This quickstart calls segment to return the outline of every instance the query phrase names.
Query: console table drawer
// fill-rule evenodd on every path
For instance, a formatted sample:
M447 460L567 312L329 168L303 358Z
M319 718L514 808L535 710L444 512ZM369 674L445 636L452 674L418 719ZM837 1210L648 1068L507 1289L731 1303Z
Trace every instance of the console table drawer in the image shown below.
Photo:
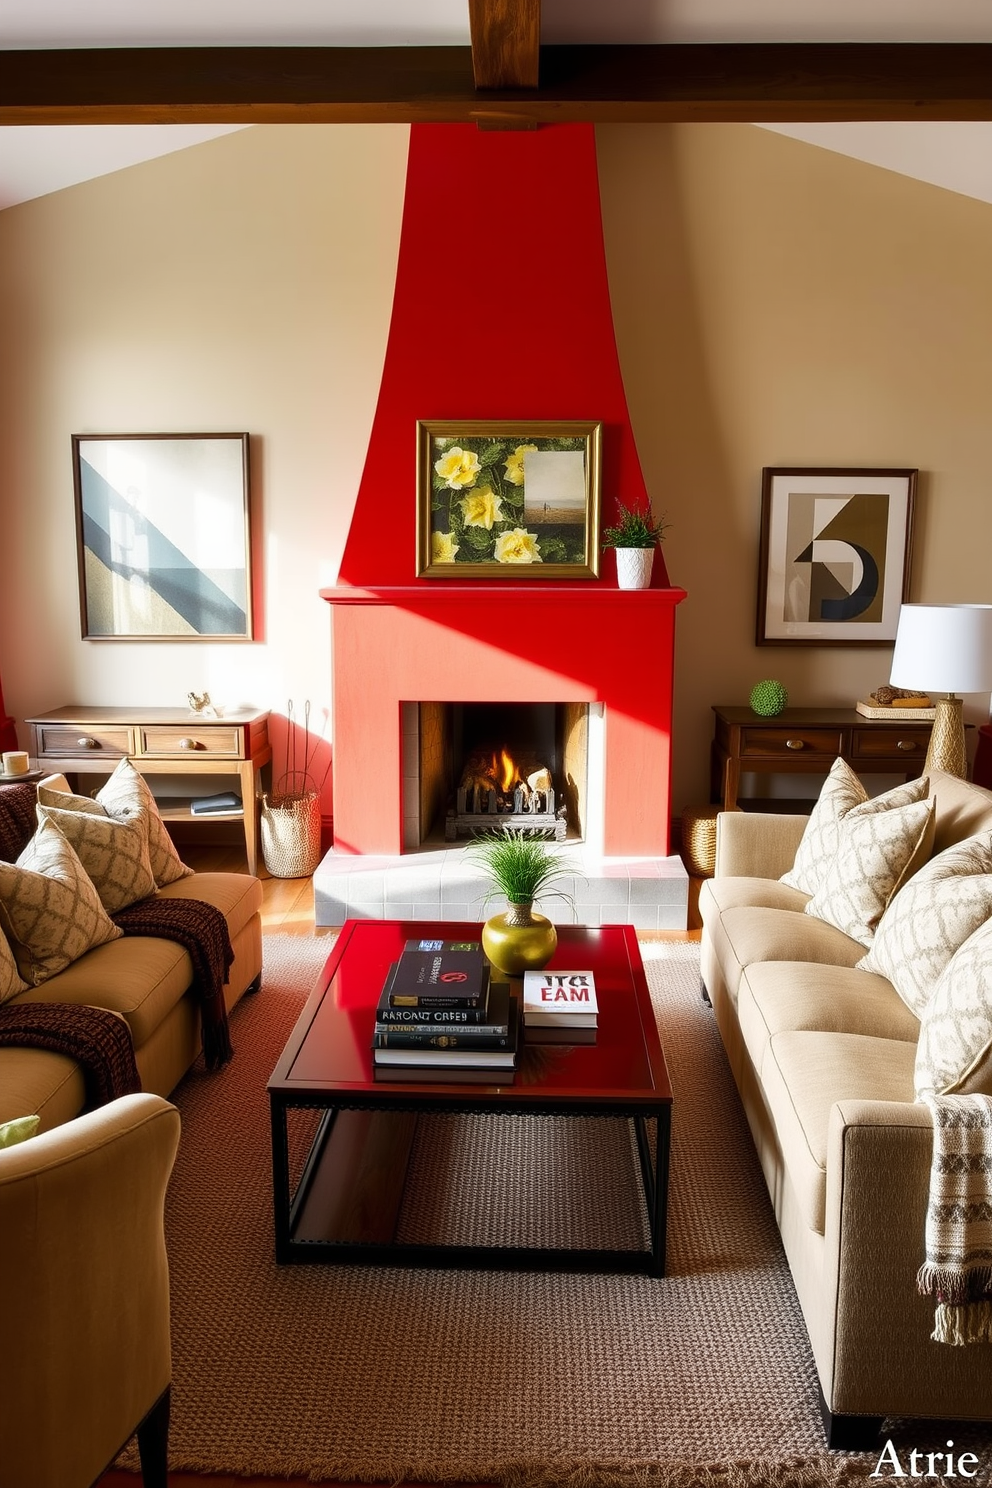
M130 729L125 728L109 728L102 726L90 730L85 724L52 726L43 724L36 727L36 754L40 757L64 759L68 757L91 758L104 757L115 761L130 753L131 741Z
M802 755L819 755L833 759L843 751L843 738L840 730L826 729L815 729L799 726L780 726L772 728L764 727L742 729L740 757L761 757L765 759L792 758Z
M139 728L138 733L139 752L144 755L187 757L192 754L209 754L238 759L242 753L242 731L235 727L212 727L196 729L195 725L191 728L154 726Z
M931 729L929 724L922 728L889 728L874 731L855 729L852 734L851 761L856 764L859 760L874 760L882 758L904 759L925 758L929 744Z

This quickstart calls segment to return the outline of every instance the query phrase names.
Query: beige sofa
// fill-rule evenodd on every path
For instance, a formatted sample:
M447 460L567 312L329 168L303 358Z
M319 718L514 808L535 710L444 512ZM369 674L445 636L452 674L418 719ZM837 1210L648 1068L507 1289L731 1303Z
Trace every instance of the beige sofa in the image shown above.
M808 818L734 812L718 817L716 873L700 890L702 976L751 1127L807 1327L819 1378L828 1443L836 1447L871 1446L884 1417L992 1420L992 1348L951 1347L933 1342L934 1302L917 1293L916 1276L922 1262L932 1148L930 1109L914 1100L914 1064L920 1024L885 976L854 968L866 948L832 925L801 912L810 896L777 880L790 869ZM930 786L936 802L934 853L992 826L992 793L935 771Z
M143 1090L167 1097L200 1052L200 1013L191 990L193 967L187 951L170 939L125 936L94 947L52 978L17 994L4 1005L13 1006L20 1002L74 1003L102 1007L122 1015L129 1024ZM82 1071L71 1057L44 1050L0 1046L0 1123L36 1112L41 1118L40 1131L49 1130L83 1111L85 1095ZM160 897L201 899L213 905L225 914L234 953L224 996L229 1009L261 980L261 883L253 875L230 873L195 873L157 890Z

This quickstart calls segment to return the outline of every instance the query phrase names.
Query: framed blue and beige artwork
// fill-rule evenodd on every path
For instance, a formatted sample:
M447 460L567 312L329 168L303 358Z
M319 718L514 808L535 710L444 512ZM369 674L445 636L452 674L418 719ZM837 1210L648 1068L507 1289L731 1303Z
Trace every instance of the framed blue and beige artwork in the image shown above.
M767 468L763 470L756 644L839 644L878 645L894 641L900 606L908 597L914 503L918 471L911 469L859 469Z
M72 435L72 444L82 637L91 640L252 640L249 435L216 434Z

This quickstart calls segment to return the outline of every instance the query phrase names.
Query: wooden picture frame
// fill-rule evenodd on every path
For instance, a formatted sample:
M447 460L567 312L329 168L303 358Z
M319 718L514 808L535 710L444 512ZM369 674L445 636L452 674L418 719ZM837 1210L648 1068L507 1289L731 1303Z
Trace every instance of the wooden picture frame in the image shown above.
M418 421L417 430L417 576L471 581L483 578L537 579L598 578L601 462L601 423L578 421Z
M760 645L879 645L894 642L900 606L908 597L917 470L905 468L768 468L763 469L762 480L756 643Z
M219 434L73 434L72 451L82 638L89 640L237 641L253 639L250 520L249 437L247 433Z

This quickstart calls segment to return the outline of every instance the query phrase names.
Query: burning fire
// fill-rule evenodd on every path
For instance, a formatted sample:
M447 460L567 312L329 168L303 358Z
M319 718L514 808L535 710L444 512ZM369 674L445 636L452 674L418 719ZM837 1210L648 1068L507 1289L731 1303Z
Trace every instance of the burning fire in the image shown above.
M516 764L505 748L501 748L498 761L494 750L492 764L493 774L499 783L499 787L504 793L509 791L520 779Z

